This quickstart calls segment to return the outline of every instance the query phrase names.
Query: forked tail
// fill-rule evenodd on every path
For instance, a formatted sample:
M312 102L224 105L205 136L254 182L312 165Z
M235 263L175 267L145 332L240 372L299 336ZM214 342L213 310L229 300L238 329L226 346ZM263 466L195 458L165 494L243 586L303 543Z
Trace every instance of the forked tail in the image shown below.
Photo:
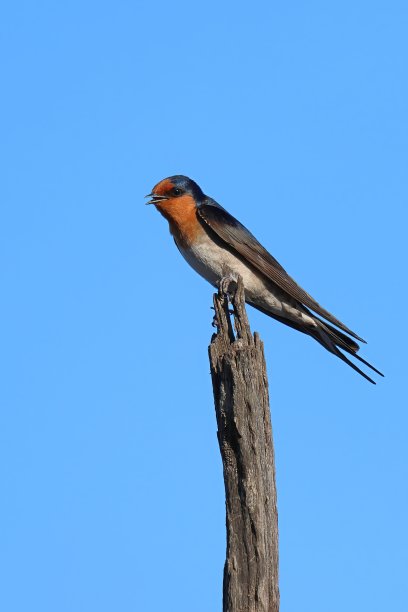
M356 341L330 324L323 321L309 310L303 307L302 309L313 319L316 325L305 325L304 321L300 322L288 318L282 317L266 310L250 302L247 303L269 316L301 332L311 336L316 340L330 352L338 357L372 384L376 384L374 380L370 377L348 358L340 349L351 355L359 361L381 376L385 375L367 361L358 355L357 352L360 348Z

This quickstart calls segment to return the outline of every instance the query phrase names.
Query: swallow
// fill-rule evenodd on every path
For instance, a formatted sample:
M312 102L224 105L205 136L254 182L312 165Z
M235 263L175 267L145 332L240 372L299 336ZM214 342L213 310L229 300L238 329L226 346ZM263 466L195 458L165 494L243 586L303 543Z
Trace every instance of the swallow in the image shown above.
M180 252L193 269L212 285L219 288L222 279L227 278L236 280L239 274L243 280L246 302L260 311L282 323L312 337L330 352L338 357L371 383L376 384L373 380L346 356L342 351L352 356L378 374L384 376L381 372L357 354L360 347L356 341L366 342L323 307L293 280L278 262L243 225L214 200L203 192L196 182L181 174L162 179L146 197L152 198L146 204L153 204L169 223L169 229Z

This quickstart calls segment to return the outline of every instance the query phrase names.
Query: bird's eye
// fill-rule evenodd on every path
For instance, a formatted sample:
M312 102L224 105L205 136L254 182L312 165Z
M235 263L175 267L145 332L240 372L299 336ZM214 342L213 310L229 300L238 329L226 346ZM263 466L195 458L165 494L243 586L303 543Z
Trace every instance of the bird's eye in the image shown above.
M178 188L174 188L172 191L172 192L174 196L178 196L182 194L182 190Z

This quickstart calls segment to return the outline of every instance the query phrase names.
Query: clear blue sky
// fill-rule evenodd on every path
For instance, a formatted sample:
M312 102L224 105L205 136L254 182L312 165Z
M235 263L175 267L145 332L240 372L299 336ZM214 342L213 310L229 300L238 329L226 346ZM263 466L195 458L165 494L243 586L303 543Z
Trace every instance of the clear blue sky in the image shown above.
M173 245L164 219L142 199L161 178L176 173L188 174L246 225L311 294L370 342L363 354L387 374L374 388L308 338L251 310L250 321L265 341L275 441L279 500L282 612L404 612L408 609L406 329L407 133L407 2L258 2L42 2L3 2L0 21L1 111L0 251L1 255L0 525L0 609L9 612L207 612L220 610L225 543L223 486L207 354L211 332L211 288L189 268Z

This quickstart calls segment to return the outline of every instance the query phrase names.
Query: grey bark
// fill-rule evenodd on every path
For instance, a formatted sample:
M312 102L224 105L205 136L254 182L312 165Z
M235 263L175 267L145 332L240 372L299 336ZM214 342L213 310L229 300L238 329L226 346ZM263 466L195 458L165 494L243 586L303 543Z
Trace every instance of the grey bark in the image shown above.
M217 333L213 335L209 349L209 354L218 429L218 438L223 464L226 498L227 551L224 571L223 612L279 612L278 561L278 525L274 454L268 392L268 383L262 342L257 333L252 336L245 308L243 284L239 278L237 290L230 298L233 309L235 332L232 325L228 302L223 292L214 295L215 320L217 325Z

